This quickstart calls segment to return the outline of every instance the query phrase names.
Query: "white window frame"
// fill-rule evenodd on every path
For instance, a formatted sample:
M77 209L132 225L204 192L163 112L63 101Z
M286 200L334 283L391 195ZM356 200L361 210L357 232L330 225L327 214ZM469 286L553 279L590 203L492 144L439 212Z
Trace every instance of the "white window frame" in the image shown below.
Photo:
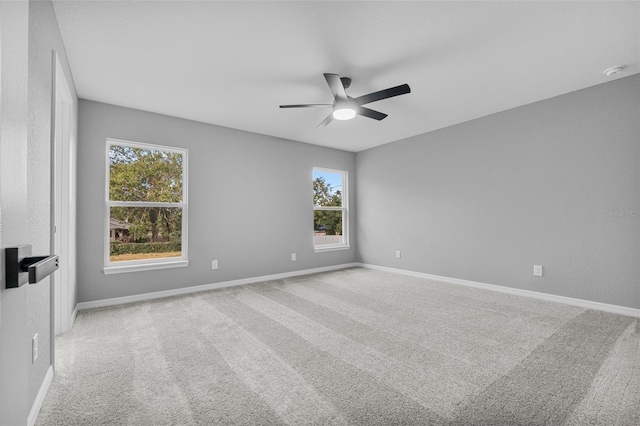
M106 166L105 181L104 264L103 273L110 274L132 272L181 267L185 267L189 265L188 253L188 149L178 148L160 145L106 138L105 162ZM183 155L182 182L182 203L113 201L109 200L110 178L109 150L112 145L154 150L177 153ZM178 207L182 209L182 232L181 257L164 258L114 262L110 261L110 207Z
M342 207L318 207L314 205L312 199L313 211L342 211L342 231L343 243L337 244L331 244L315 245L315 240L313 240L314 252L324 252L350 249L349 240L349 199L348 172L344 170L340 170L322 167L313 167L312 172L312 184L314 180L314 171L338 174L342 174ZM313 237L313 228L312 230L312 239Z

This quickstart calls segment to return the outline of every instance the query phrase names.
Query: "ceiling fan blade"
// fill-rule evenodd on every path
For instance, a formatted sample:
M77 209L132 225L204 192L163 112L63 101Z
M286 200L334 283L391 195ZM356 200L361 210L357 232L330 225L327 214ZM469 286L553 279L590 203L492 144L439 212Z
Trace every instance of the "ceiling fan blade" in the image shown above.
M302 108L321 107L331 107L334 105L330 104L295 104L291 105L280 105L280 108Z
M392 97L405 94L410 93L410 88L408 84L404 84L398 86L375 92L355 98L353 99L358 105L362 105Z
M330 73L324 73L324 76L335 98L341 100L346 100L347 96L342 82L339 75Z
M319 128L324 127L327 125L333 120L333 114L331 113L316 127Z
M374 119L379 121L387 117L389 115L365 107L359 106L356 111L359 115Z

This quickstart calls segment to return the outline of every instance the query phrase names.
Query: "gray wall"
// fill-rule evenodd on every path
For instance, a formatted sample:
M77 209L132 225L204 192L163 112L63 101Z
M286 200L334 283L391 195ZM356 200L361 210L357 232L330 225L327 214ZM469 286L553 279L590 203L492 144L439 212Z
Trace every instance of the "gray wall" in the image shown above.
M0 248L32 242L34 254L47 254L50 249L50 167L53 52L57 50L68 81L72 79L51 2L45 1L26 2L2 2L0 7L2 54L0 58L2 70L0 137L0 169L1 173L0 196ZM35 285L25 285L17 289L6 289L1 281L0 328L1 404L0 425L26 425L27 417L51 363L50 318L50 280L46 279ZM35 364L31 364L31 338L36 332L39 336L39 358ZM4 264L1 265L0 281L4 280ZM0 250L0 259L4 260L4 250Z
M357 206L358 212L357 233L360 262L636 308L640 308L640 132L640 74L625 78L361 152L356 155ZM544 277L532 277L533 264L544 265ZM402 259L395 259L395 250L402 250Z
M28 17L28 4L24 2L0 2L0 74L2 78L0 92L0 248L22 244L28 236L27 177L27 127ZM29 408L28 400L30 337L27 331L27 286L16 289L5 289L4 249L0 250L0 425L21 425L26 423Z
M350 179L351 209L351 250L314 253L312 239L312 167L317 166L346 170L352 179L355 173L355 154L347 152L110 105L80 99L79 108L78 162L78 266L79 298L82 302L159 291L347 263L355 261L355 181ZM189 152L189 267L109 275L102 273L104 255L105 139L110 138L187 148ZM219 259L219 270L211 270L212 259ZM297 253L297 262L289 260L293 252Z

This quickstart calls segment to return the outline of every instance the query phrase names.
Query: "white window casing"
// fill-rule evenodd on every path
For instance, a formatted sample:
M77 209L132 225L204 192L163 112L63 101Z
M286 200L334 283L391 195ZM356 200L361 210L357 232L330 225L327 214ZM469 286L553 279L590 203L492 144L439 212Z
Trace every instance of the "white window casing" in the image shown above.
M315 176L316 172L322 173L322 172L341 175L342 181L341 199L342 198L341 207L323 206L313 206L314 211L342 211L342 229L341 242L337 243L317 244L316 239L314 235L314 252L324 252L350 249L349 240L349 203L348 172L343 170L339 170L321 167L314 167L312 176Z
M104 224L104 264L103 273L110 274L132 272L180 267L185 267L189 265L188 253L188 150L179 148L113 139L106 139L106 156ZM110 200L110 167L109 154L112 145L182 154L182 202L156 202L134 201L116 201ZM181 256L161 258L110 262L110 219L112 207L158 207L177 208L181 209Z

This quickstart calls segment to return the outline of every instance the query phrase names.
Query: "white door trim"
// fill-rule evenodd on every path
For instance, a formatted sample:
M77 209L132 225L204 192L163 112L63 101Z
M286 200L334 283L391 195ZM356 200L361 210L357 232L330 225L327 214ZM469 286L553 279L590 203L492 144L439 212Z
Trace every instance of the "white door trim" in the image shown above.
M71 216L73 189L73 175L72 170L74 166L71 143L73 120L73 101L69 85L57 54L54 51L54 80L55 84L53 100L52 127L52 201L51 205L52 213L51 240L52 252L60 256L60 268L54 275L52 281L52 343L55 335L63 334L70 330L73 307L71 301L70 270L73 263L71 257L71 247L75 242L71 240ZM54 360L54 345L51 345L52 356Z

